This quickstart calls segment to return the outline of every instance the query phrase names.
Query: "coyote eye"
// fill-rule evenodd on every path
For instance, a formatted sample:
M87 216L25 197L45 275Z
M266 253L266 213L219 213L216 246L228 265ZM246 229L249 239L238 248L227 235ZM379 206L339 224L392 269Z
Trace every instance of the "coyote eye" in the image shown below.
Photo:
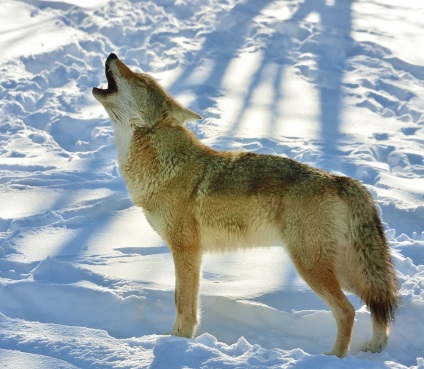
M140 86L145 88L146 86L147 88L147 84L145 80L141 77L140 76L137 80L137 84Z

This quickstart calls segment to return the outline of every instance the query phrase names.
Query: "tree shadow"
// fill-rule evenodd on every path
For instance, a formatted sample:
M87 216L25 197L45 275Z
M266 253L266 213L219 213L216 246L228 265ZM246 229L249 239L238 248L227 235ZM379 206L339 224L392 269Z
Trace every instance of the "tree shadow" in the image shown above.
M342 92L342 86L345 69L346 60L352 47L351 29L352 27L352 16L351 11L353 0L310 0L304 2L302 7L295 13L292 19L304 19L310 14L315 12L319 15L321 27L330 31L325 33L328 39L321 39L313 50L316 54L319 74L318 78L319 84L320 102L321 140L326 142L326 146L330 148L341 139L341 130L340 130L343 95Z
M341 129L341 116L343 108L343 99L342 86L346 60L352 47L351 31L352 19L351 8L354 0L304 0L288 19L275 23L274 32L255 35L259 41L255 51L263 54L245 91L244 90L241 104L231 123L230 136L236 135L240 126L254 103L254 95L259 85L265 81L272 87L271 99L266 103L268 121L260 121L261 127L268 126L267 132L271 133L283 124L289 123L280 119L281 102L284 98L282 91L284 84L284 72L286 68L294 66L300 76L313 83L319 94L318 102L320 126L318 139L330 152L343 137ZM273 2L269 0L259 1L249 0L232 8L217 24L214 30L206 35L202 48L196 53L170 87L171 92L189 88L199 95L199 109L204 110L216 103L216 97L220 96L225 74L229 72L230 64L240 53L252 37L251 33L255 31L255 18ZM198 67L204 60L212 60L209 73L201 85L197 85L194 75ZM315 63L316 69L312 78L297 65L300 57L309 58ZM304 26L309 22L308 17L313 16L320 21L309 26L309 31ZM272 74L265 73L272 68ZM225 44L219 44L224 40Z
M253 0L248 0L244 3L238 4L234 7L219 21L214 30L205 36L205 40L201 49L196 54L191 62L183 71L178 78L170 87L170 90L176 87L187 86L187 81L192 76L194 69L191 68L196 65L201 61L205 59L213 59L213 66L207 78L202 85L211 86L221 86L223 78L233 57L237 57L238 52L243 45L251 23L254 17L273 0L266 0L261 1ZM226 40L226 45L221 45L222 40ZM236 28L236 32L232 32L233 28Z

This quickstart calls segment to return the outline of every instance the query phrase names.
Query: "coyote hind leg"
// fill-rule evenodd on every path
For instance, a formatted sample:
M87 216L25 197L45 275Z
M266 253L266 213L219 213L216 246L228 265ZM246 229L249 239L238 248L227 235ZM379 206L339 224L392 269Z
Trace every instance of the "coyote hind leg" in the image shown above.
M373 324L373 335L372 339L364 343L361 348L361 351L380 352L386 347L388 339L389 333L390 328L388 323L379 322L371 313Z
M299 273L315 293L329 306L336 321L337 327L337 337L332 350L330 353L339 357L345 357L350 343L355 313L355 309L342 291L334 272L328 268L328 263L318 263L312 266L302 262L302 255L293 259L295 265Z

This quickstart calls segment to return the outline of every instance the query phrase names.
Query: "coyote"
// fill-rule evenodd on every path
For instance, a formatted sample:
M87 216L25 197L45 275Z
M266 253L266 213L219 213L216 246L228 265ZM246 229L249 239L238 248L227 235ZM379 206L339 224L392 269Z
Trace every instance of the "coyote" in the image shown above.
M105 72L108 84L107 88L93 88L93 95L104 107L112 121L120 168L134 204L143 208L146 218L155 231L165 240L173 256L176 277L175 290L176 317L172 333L179 336L193 337L198 321L198 308L202 253L210 251L223 251L249 247L283 245L287 250L298 272L317 295L324 300L331 310L337 324L337 337L331 353L340 357L346 356L350 342L355 310L342 291L352 292L360 298L370 310L373 324L373 337L363 345L362 350L380 352L387 344L390 325L400 301L395 273L381 221L370 193L359 182L348 177L334 175L287 158L237 151L217 151L204 145L183 125L187 121L201 119L200 115L179 104L149 75L133 71L113 53L106 59Z

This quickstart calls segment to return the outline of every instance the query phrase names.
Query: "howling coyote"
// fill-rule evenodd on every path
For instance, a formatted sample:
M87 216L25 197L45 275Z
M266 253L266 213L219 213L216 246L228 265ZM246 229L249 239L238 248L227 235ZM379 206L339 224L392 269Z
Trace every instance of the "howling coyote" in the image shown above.
M357 181L347 177L334 175L287 158L236 151L217 151L201 143L183 124L187 121L201 119L199 115L179 104L150 75L134 72L113 53L106 59L105 70L108 85L107 89L93 88L93 95L104 107L112 121L120 168L134 204L143 208L147 219L156 232L165 240L173 256L176 278L175 293L176 315L173 332L177 336L193 337L198 321L198 308L202 253L209 251L223 251L249 247L284 245L298 272L312 289L328 304L337 323L337 337L331 353L340 357L346 355L350 342L355 310L341 289L351 292L360 298L370 310L373 324L373 338L363 345L363 350L379 352L387 345L390 324L400 300L395 273L381 221L370 193Z

